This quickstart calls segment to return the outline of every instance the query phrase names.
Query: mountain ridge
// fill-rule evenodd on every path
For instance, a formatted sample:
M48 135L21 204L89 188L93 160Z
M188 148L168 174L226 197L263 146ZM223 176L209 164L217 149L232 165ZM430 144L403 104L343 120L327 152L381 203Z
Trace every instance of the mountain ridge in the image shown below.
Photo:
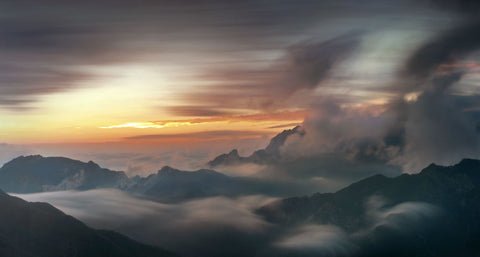
M309 225L325 225L338 227L348 235L360 248L356 256L480 256L480 160L464 159L455 165L445 166L431 164L416 174L405 174L392 178L378 174L358 181L333 193L318 193L308 196L285 198L260 207L254 212L270 222L288 228Z
M233 149L227 154L223 154L219 155L212 160L207 163L207 167L208 166L212 168L223 165L235 165L249 163L262 164L266 164L274 162L279 160L281 156L281 148L289 137L296 134L300 136L304 136L305 132L301 126L297 126L292 129L284 130L271 139L268 145L263 149L257 150L253 152L250 156L244 157L240 156L237 149Z
M0 256L9 257L20 257L27 256L31 257L52 256L106 256L115 257L144 256L173 257L177 255L156 247L140 243L113 231L92 229L73 217L66 214L47 203L39 202L28 202L16 197L8 195L0 190L0 203L2 210L0 214Z
M129 186L130 180L124 172L111 170L102 168L97 164L92 161L87 162L83 162L64 157L44 157L40 155L32 155L28 156L20 156L4 164L0 169L0 187L9 192L20 193L28 193L49 191L72 190L83 190L99 188L117 188L121 189Z

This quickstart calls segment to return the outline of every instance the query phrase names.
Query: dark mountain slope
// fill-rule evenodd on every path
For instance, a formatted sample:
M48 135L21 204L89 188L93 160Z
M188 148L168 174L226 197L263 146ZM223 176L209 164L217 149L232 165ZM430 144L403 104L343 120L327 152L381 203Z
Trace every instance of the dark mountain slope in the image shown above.
M285 199L263 207L257 211L272 221L285 224L309 221L321 223L330 223L354 230L359 228L362 224L360 214L365 212L367 200L373 196L381 196L388 200L387 206L392 206L407 201L419 201L448 206L456 205L458 198L467 197L480 187L480 160L463 159L459 164L448 167L439 166L432 164L417 174L404 174L395 178L388 178L382 175L375 175L360 181L334 193L315 194L309 197L305 196Z
M480 256L480 160L465 159L453 166L445 167L432 164L417 174L410 175L406 174L393 178L388 178L381 175L376 175L360 181L334 193L322 194L318 193L311 196L298 197L281 200L260 208L257 213L264 216L268 221L289 226L295 226L303 224L331 224L339 227L349 233L359 233L359 231L371 231L367 238L363 238L363 246L370 250L358 255L375 256L448 256L454 254L458 256ZM426 203L439 208L442 214L439 220L427 219L421 224L413 225L401 219L401 213L387 212L404 203ZM387 213L382 222L372 218L372 211ZM400 233L385 223L393 222L400 225L401 229L412 233Z
M65 214L47 203L31 203L15 197L10 196L0 191L0 256L4 257L17 256L15 257L66 256L90 257L101 256L120 257L143 256L147 257L154 256L176 256L161 249L139 243L115 232L91 229L81 222Z

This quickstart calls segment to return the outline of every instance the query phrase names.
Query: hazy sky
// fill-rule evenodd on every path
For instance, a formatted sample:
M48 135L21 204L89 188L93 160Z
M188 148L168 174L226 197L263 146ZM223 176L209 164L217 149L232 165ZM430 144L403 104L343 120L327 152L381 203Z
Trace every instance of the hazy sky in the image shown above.
M51 154L71 153L88 152L101 162L100 153L113 152L118 153L147 151L165 154L167 147L173 151L203 153L202 160L235 146L245 153L264 145L272 135L303 122L307 114L330 113L320 100L333 99L342 111L376 117L381 115L400 99L415 102L425 88L415 86L434 76L449 75L461 69L459 83L448 95L474 97L461 109L475 113L479 106L475 99L480 81L479 54L475 52L479 36L463 37L462 30L467 34L469 24L476 22L475 13L479 6L472 1L343 0L331 1L268 1L169 1L147 0L62 1L58 0L28 1L7 1L0 2L0 140L2 149L10 153L37 152ZM460 38L460 46L444 43L432 51L442 52L433 58L421 48L436 38L450 42L452 38ZM440 35L456 31L459 26L459 35ZM117 168L127 169L124 163ZM475 23L470 30L478 28Z

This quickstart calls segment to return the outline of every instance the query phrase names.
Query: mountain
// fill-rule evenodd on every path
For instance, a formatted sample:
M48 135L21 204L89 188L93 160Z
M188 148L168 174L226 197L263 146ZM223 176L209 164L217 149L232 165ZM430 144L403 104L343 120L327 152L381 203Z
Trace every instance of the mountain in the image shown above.
M175 202L189 199L221 195L234 195L238 193L235 179L212 170L202 169L195 171L183 171L165 166L156 173L144 178L136 177L132 179L136 182L128 191L151 197L158 201L165 202Z
M183 171L167 166L165 166L155 174L152 174L147 177L141 177L137 176L131 179L135 183L126 190L155 201L167 203L172 203L207 197L221 196L232 197L245 195L260 194L279 197L284 197L290 195L289 192L306 192L303 186L289 182L279 181L273 181L259 178L243 177L232 177L216 171L207 169L202 169L195 171Z
M39 155L33 155L31 156L21 156L3 165L0 169L0 187L8 192L21 193L28 193L48 191L71 190L84 190L107 187L112 188L126 188L131 182L124 172L114 171L102 168L91 160L87 163L62 157L43 157Z
M465 159L456 165L445 167L432 164L427 167L417 174L404 174L394 178L388 178L382 175L374 175L351 185L335 193L318 193L311 196L297 197L280 200L260 208L255 212L265 217L268 221L286 226L296 226L302 224L309 224L334 225L349 233L357 235L371 231L362 240L364 249L376 249L357 254L361 256L480 256L480 160ZM428 215L421 213L429 208L425 206L433 206L439 209L440 216L437 220L430 217L424 220ZM407 217L400 210L406 211L410 209L415 215L409 215L423 221L412 225L401 219ZM396 226L392 226L390 222L395 222Z
M130 257L177 256L164 250L137 242L127 237L112 231L98 230L90 228L81 222L46 203L32 202L27 202L19 198L11 196L0 190L0 256L7 257L79 256L88 256Z
M247 163L264 164L270 163L275 161L281 158L281 153L280 149L284 144L289 136L296 134L303 136L305 132L300 126L296 126L295 128L284 131L272 138L270 142L265 149L258 150L254 152L254 153L247 157L240 157L236 148L227 154L222 154L218 156L211 161L206 164L210 167L214 167L224 165L235 165Z

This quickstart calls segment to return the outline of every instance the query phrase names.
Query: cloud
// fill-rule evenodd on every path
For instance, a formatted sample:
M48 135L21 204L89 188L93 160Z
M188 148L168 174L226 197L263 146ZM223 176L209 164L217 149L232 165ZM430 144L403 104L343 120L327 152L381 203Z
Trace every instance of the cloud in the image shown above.
M217 108L213 108L200 106L171 106L165 109L169 112L174 115L179 116L202 117L209 116L226 116L232 113L228 112L222 111Z
M277 112L269 112L256 114L242 115L229 115L214 117L208 117L194 118L171 120L160 120L144 122L132 122L121 124L103 126L99 128L154 128L177 127L199 125L209 123L229 123L252 122L268 122L291 121L301 121L305 115L305 111L281 111ZM193 115L184 113L187 116L196 116L198 115ZM268 128L278 128L280 127L272 126ZM288 126L282 123L281 127Z
M138 240L159 246L186 256L261 256L265 257L282 255L293 256L373 256L384 256L401 249L407 249L412 252L418 251L417 246L425 247L424 242L430 247L449 239L448 235L444 233L445 227L441 225L444 217L441 209L433 205L422 202L407 202L392 204L386 199L374 195L365 204L365 211L361 215L371 222L355 231L346 230L330 224L302 224L287 226L281 226L268 223L251 211L275 199L262 196L252 196L236 198L213 197L176 204L163 204L134 197L119 190L103 190L50 192L44 193L16 195L29 201L41 201L48 202L66 213L75 217L95 228L111 229L120 232ZM427 242L418 239L423 237L432 239Z
M275 245L282 248L293 249L303 252L321 254L324 256L346 256L352 254L356 247L350 240L344 231L337 227L329 225L306 225L295 229L286 236L275 243Z
M214 69L208 73L201 75L200 79L207 79L225 82L219 86L208 86L198 92L186 94L181 99L185 101L201 104L208 104L217 108L226 107L233 109L241 108L271 110L275 110L285 108L284 102L292 97L295 93L303 91L310 92L301 96L306 98L322 81L328 77L330 71L351 55L360 43L363 33L356 31L351 31L341 35L325 40L314 39L306 40L288 47L283 57L277 59L267 68ZM289 108L297 106L305 107L306 101L301 102L293 97ZM245 101L242 99L250 99Z
M480 138L477 128L480 120L475 108L478 104L475 91L464 92L468 87L462 85L465 74L476 71L478 56L474 51L480 47L480 41L474 32L480 26L477 21L469 21L442 32L418 46L407 59L398 78L394 81L395 87L389 89L393 96L384 104L374 104L352 105L344 99L328 95L316 97L316 103L310 106L303 124L306 133L304 137L292 136L287 140L283 149L285 156L295 159L306 157L336 155L339 162L376 163L386 167L400 165L405 172L417 172L422 168L433 162L445 165L451 164L464 157L479 158ZM338 169L338 164L333 164L332 169ZM312 170L315 166L308 166Z
M441 64L446 64L463 57L480 47L480 37L476 32L480 27L480 22L470 22L465 25L456 26L454 29L449 30L430 40L419 48L411 55L406 64L405 73L407 76L411 76L417 79L428 79Z
M28 106L33 107L40 96L84 87L87 80L98 79L100 75L84 67L92 67L96 72L107 66L129 63L157 66L180 67L183 72L179 76L188 78L191 73L201 73L211 67L217 71L226 66L236 67L239 63L256 65L271 61L272 52L280 51L292 43L291 37L304 40L303 31L322 21L334 24L335 20L328 16L335 13L342 17L359 17L371 11L371 5L361 11L351 12L357 6L347 1L340 5L315 1L307 1L301 4L283 1L273 4L260 1L238 2L209 1L202 3L191 1L174 2L170 1L89 1L85 4L49 0L40 2L29 0L25 1L3 1L0 6L2 15L0 28L2 61L0 65L4 72L1 77L5 79L0 82L1 104L6 107L21 110ZM306 72L310 79L300 86L306 87L315 80L317 75L325 72L320 70L316 75L307 70L315 67L327 70L337 61L332 52L338 51L336 55L348 52L349 43L345 42L335 45L325 42L332 51L319 52L310 48L309 44L315 47L314 42L297 45L291 49L293 65L299 59L310 66L301 71L294 69L292 74ZM193 113L189 106L173 106L172 112ZM311 54L328 55L322 61L303 58ZM336 37L338 33L329 31L323 33L323 40ZM219 110L215 109L202 113L218 114ZM349 25L342 26L342 31L347 31L353 26ZM260 49L252 61L251 53ZM210 81L199 81L199 85L204 84ZM318 15L325 12L329 15Z
M272 134L270 132L256 131L250 131L228 130L216 130L212 131L207 131L187 133L173 134L163 134L143 135L128 137L124 138L129 140L150 139L166 139L189 140L196 140L205 141L212 140L231 139L248 138L252 138L264 137Z
M407 171L414 172L432 162L446 165L467 157L478 158L478 150L480 146L480 138L476 128L480 121L478 115L464 110L475 106L479 103L473 100L479 93L462 94L462 80L471 69L475 69L476 65L461 65L461 60L471 58L474 64L478 58L475 54L475 50L480 49L480 39L475 32L480 27L479 21L470 21L446 31L428 41L417 49L408 60L403 74L405 78L399 79L403 85L398 87L401 92L418 91L416 98L393 111L397 112L399 117L403 117L403 121L399 123L404 129L404 155L396 159Z
M110 35L97 26L86 23L79 23L59 13L54 13L49 20L38 14L29 15L18 9L13 4L8 7L3 8L0 30L0 36L5 39L0 42L1 48L0 52L4 57L0 63L0 105L13 110L22 110L32 107L31 102L37 101L39 96L60 92L82 87L80 82L92 79L96 76L77 67L83 65L110 62L117 58L108 57L114 49L114 39L105 40ZM4 12L7 8L11 12Z
M267 127L271 129L282 128L290 128L294 127L299 126L302 124L300 123L286 123L288 124L283 124Z
M435 218L439 218L442 212L441 208L431 204L423 202L404 202L388 207L388 199L378 196L371 196L366 203L366 213L373 224L368 230L371 232L377 228L382 226L399 231L412 232L410 226L420 226L427 220L434 220Z
M337 221L339 226L328 224L302 224L288 228L273 244L279 247L288 250L294 255L307 256L389 256L400 251L406 251L412 254L425 249L442 241L445 237L432 236L428 244L417 238L424 236L428 237L440 231L445 228L438 229L443 220L442 211L439 207L425 202L404 202L393 205L386 199L379 196L371 196L365 204L365 211L358 217L363 221L370 221L357 230L352 230L348 221Z
M251 210L273 199L260 196L253 196L234 199L220 197L210 198L173 205L163 204L135 198L123 192L114 190L93 190L81 192L69 191L22 195L18 196L29 201L43 201L48 202L66 213L75 217L93 227L115 230L141 241L161 246L169 250L188 256L243 256L252 255L257 247L265 243L268 233L272 226L253 214Z

